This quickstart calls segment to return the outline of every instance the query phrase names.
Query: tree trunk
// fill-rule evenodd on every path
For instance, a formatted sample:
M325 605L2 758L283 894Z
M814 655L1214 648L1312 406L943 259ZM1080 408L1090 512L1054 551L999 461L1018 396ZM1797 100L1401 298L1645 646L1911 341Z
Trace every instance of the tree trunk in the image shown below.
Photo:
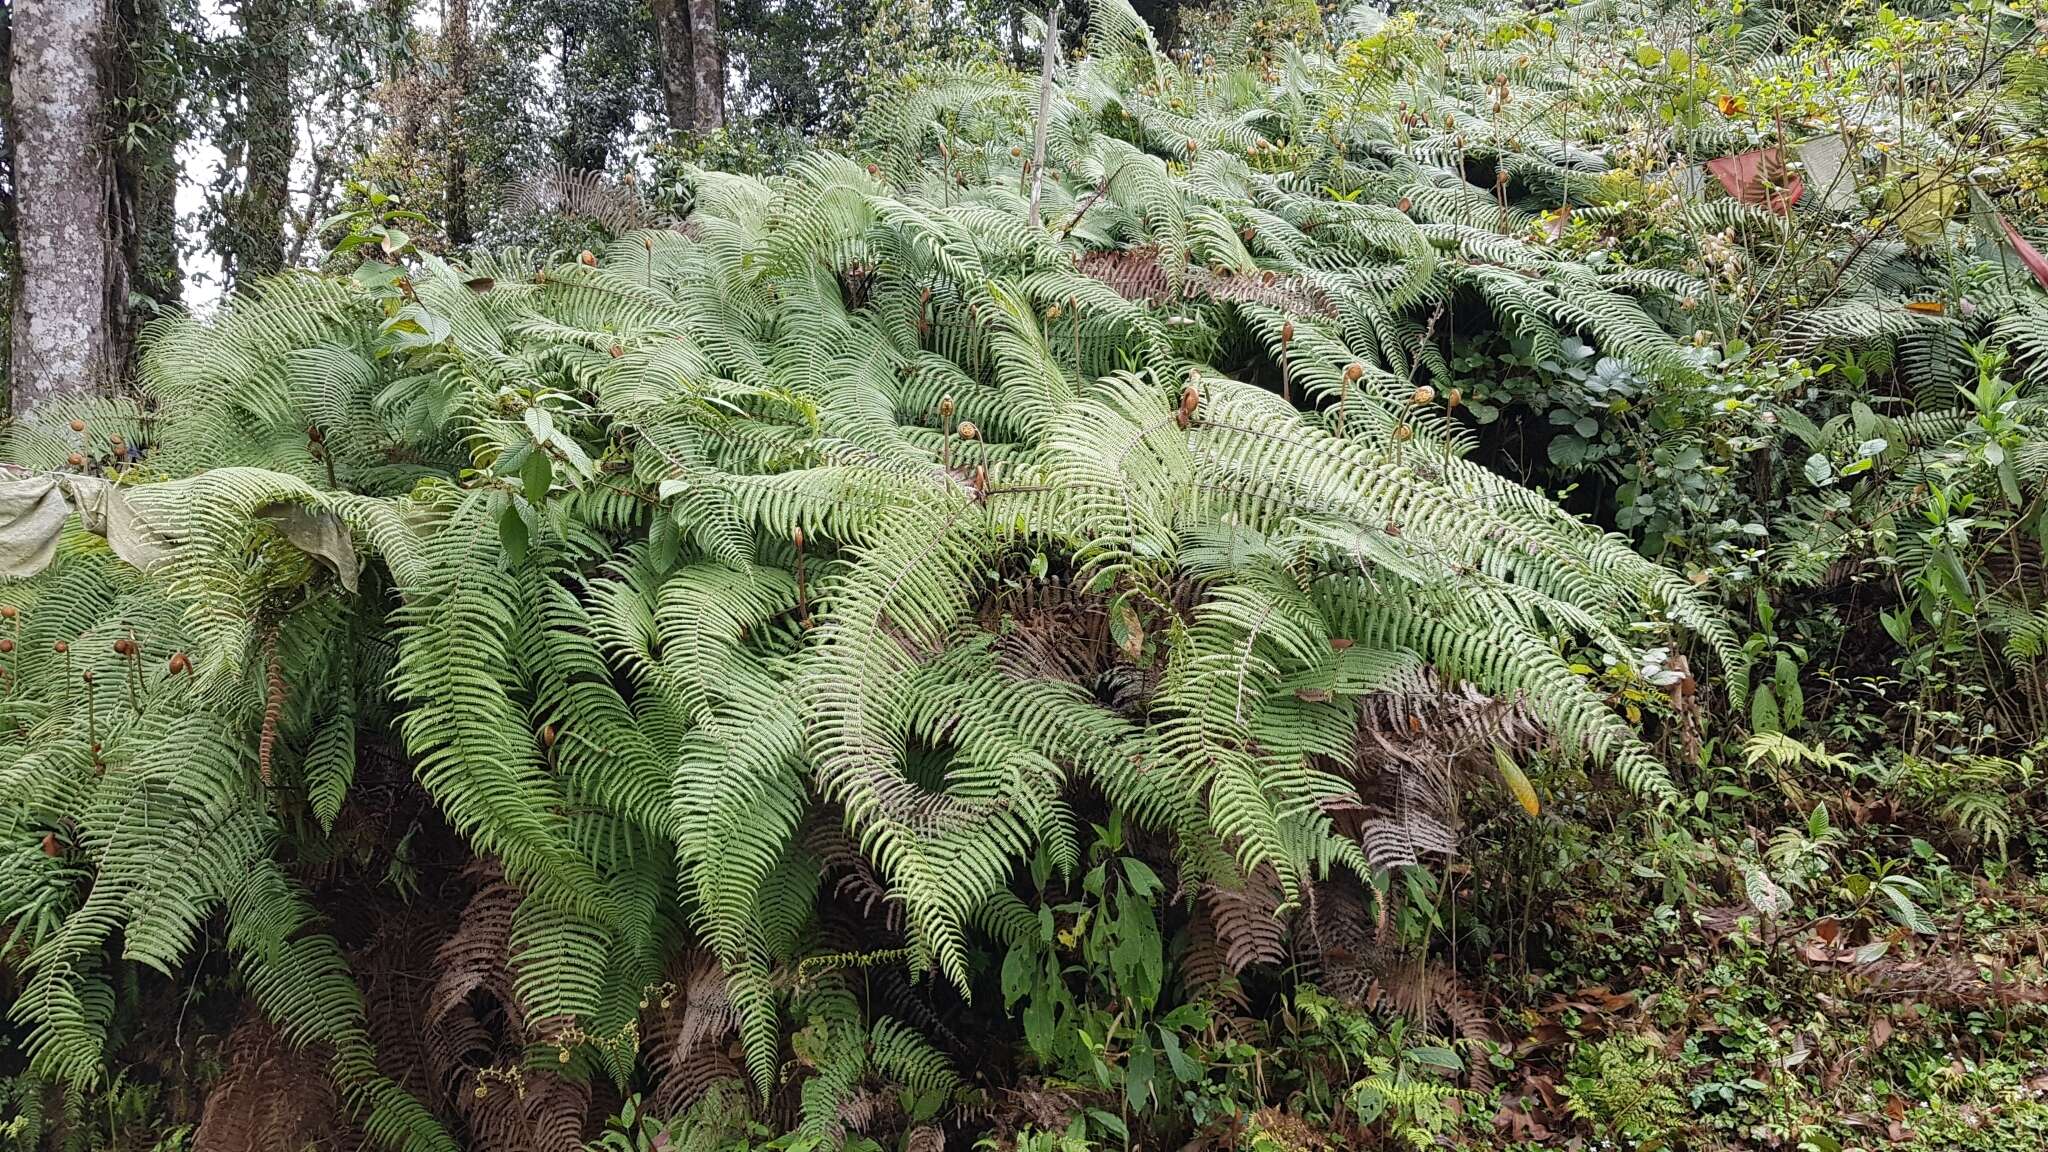
M18 247L10 349L11 410L18 414L49 398L111 390L123 366L116 326L108 318L125 312L125 277L108 221L113 192L112 166L105 143L100 61L109 44L110 14L105 0L14 0L10 67Z
M601 114L592 107L592 102L571 99L564 119L560 149L563 163L571 169L589 172L603 171L607 166L610 136ZM567 22L560 27L563 88L573 93L585 81L581 74L584 33L580 22Z
M659 71L664 101L664 109L671 131L680 134L691 131L695 120L695 93L692 75L691 41L688 10L675 0L650 0L656 35Z
M466 247L474 239L468 211L468 128L465 117L472 50L469 0L446 0L446 20L444 35L449 55L449 84L446 122L449 148L444 195L444 217L447 237L451 247Z
M695 112L690 127L694 133L715 133L723 127L726 85L726 63L718 25L718 0L687 0L688 8L691 70Z
M117 122L112 138L131 142L113 149L115 196L113 216L118 226L118 245L133 290L161 305L175 305L183 299L175 201L179 177L176 135L171 131L181 93L175 71L136 57L134 51L117 51L109 62L113 75L108 89L116 99L110 114ZM120 43L148 49L171 42L171 27L161 0L118 0L116 19ZM132 345L132 322L118 341L124 349Z
M1041 72L1035 117L1031 166L1028 219L1030 227L1035 230L1041 226L1041 205L1047 136L1054 77L1059 55L1059 3L1055 0L1048 8L1041 52Z
M0 195L0 229L4 229L6 248L7 301L6 306L9 324L0 326L0 354L9 366L8 380L0 380L0 416L5 416L11 405L11 386L13 346L12 325L18 314L22 276L15 190L19 187L15 152L20 132L14 114L13 78L11 64L13 57L12 19L0 20L0 60L6 60L4 93L0 93L0 115L4 115L4 155L6 188Z
M282 270L290 168L296 146L296 124L290 84L295 31L290 24L297 17L290 0L243 0L239 12L245 55L244 183L232 226L232 249L228 254L237 287Z

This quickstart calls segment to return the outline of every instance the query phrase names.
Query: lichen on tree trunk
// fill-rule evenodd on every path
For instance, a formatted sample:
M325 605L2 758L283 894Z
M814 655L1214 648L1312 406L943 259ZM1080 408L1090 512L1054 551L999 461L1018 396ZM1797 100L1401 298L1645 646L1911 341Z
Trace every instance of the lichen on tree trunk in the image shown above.
M182 134L174 119L189 80L150 50L173 36L163 0L115 0L115 35L126 50L109 53L105 82L112 137L124 143L111 151L115 195L109 206L110 237L121 268L110 286L110 321L125 358L134 343L143 317L127 304L130 291L159 305L178 305L184 296L177 230L176 198L180 174L177 146Z
M655 25L658 52L657 57L664 101L664 110L671 130L679 133L692 131L696 113L688 7L677 0L651 0L650 6Z
M465 115L468 96L472 51L469 0L446 0L444 30L449 66L448 86L446 97L450 141L444 191L444 217L446 234L451 245L458 247L468 246L474 238L469 215L469 134Z
M696 111L690 130L701 133L715 132L723 128L726 84L725 59L718 27L718 0L688 0L690 26L691 70Z
M119 370L119 345L108 322L109 309L124 302L112 299L119 262L108 228L108 207L112 194L112 169L103 132L100 62L107 40L109 12L103 0L17 0L12 11L11 79L19 266L13 309L10 364L11 408L17 414L49 398L108 389Z
M289 0L242 0L240 19L245 45L245 116L246 158L243 187L231 226L233 274L238 286L259 277L275 274L283 268L290 168L297 143L291 88L295 30L290 22L297 16Z

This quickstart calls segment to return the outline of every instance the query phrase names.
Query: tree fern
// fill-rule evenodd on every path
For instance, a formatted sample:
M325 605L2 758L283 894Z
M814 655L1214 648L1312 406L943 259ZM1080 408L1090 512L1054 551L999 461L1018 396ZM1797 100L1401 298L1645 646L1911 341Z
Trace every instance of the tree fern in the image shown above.
M1374 701L1431 668L1450 689L1505 702L1654 802L1677 794L1656 757L1575 664L1582 649L1633 661L1641 633L1697 637L1731 669L1741 658L1705 593L1464 455L1473 438L1423 384L1448 371L1437 316L1477 304L1538 351L1585 334L1647 372L1692 380L1703 362L1658 323L1655 300L1696 290L1687 275L1598 273L1558 254L1534 225L1559 196L1594 198L1604 159L1536 127L1469 138L1302 90L1341 65L1305 57L1242 101L1171 66L1124 2L1097 3L1089 54L1063 67L1053 93L1044 228L1029 227L1020 187L1028 85L970 70L923 75L874 110L862 157L816 152L767 179L684 169L690 216L675 229L632 231L565 265L510 251L462 265L409 256L403 284L296 274L203 319L160 323L144 358L144 403L92 405L87 425L132 439L139 453L75 464L45 423L9 427L7 448L37 473L94 471L161 535L177 563L134 570L88 532L66 531L47 572L0 590L22 621L1 710L20 735L0 751L0 917L30 949L17 1005L40 1074L87 1082L102 1065L113 966L177 967L220 911L249 992L292 1043L319 1046L379 1142L423 1149L446 1142L421 1105L379 1073L344 952L319 930L279 840L336 828L362 787L361 737L387 715L437 816L503 872L464 914L430 1013L451 1051L522 1054L469 1072L536 1077L534 1117L584 1100L581 1074L632 1075L647 995L685 941L722 969L719 1036L730 1024L757 1092L777 1092L794 1051L806 1133L837 1140L879 1084L944 1097L958 1081L903 1018L858 1012L844 983L805 984L818 933L822 856L851 857L885 894L892 954L971 995L979 943L1037 928L1013 890L1033 865L1076 871L1084 842L1073 796L1092 791L1171 845L1189 881L1235 892L1256 876L1289 906L1339 870L1367 880L1387 855L1347 813L1406 802L1364 740L1387 723ZM466 1046L458 1008L474 993L511 1007L502 1044ZM1405 97L1439 118L1470 118L1484 89L1460 82ZM1472 156L1498 159L1523 187L1510 202L1462 173ZM1225 340L1244 347L1287 396L1224 370ZM294 528L304 517L349 530L345 557ZM1393 1080L1373 1091L1421 1110L1428 1096ZM818 849L821 823L852 849Z

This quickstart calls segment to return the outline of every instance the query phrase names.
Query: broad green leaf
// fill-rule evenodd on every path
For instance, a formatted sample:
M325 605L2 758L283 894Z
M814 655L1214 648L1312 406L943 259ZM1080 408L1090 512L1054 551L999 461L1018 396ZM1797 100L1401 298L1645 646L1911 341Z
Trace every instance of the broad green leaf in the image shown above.
M507 560L516 568L524 563L529 545L529 529L517 506L508 504L499 520L500 541Z
M1125 1098L1132 1111L1142 1112L1148 1107L1153 1087L1152 1083L1156 1064L1155 1053L1149 1043L1140 1032L1129 1052L1125 1067Z
M1792 731L1802 728L1804 724L1804 699L1798 668L1789 655L1780 653L1777 659L1773 683L1773 690L1779 715L1778 724L1784 731Z
M1780 714L1776 697L1771 685L1759 685L1750 698L1750 725L1753 732L1781 732Z
M1889 912L1899 924L1917 934L1934 935L1938 931L1930 916L1902 889L1893 883L1880 883L1879 888L1890 904Z
M1151 867L1135 857L1124 857L1121 861L1121 867L1126 884L1130 887L1133 896L1140 900L1148 900L1150 896L1163 888L1163 883Z
M521 476L524 494L528 502L538 505L546 498L552 483L553 475L552 459L543 451L536 449L529 453L521 468Z
M1175 1078L1184 1083L1195 1083L1202 1078L1201 1070L1184 1052L1179 1039L1174 1033L1162 1027L1156 1030L1160 1047L1167 1057L1167 1062Z
M1011 1007L1029 991L1035 957L1021 946L1012 946L1006 954L1001 971L1001 985L1005 1000L1005 1008Z
M1406 1055L1409 1059L1430 1066L1457 1072L1463 1072L1465 1066L1463 1060L1454 1050L1439 1046L1420 1046L1407 1049Z

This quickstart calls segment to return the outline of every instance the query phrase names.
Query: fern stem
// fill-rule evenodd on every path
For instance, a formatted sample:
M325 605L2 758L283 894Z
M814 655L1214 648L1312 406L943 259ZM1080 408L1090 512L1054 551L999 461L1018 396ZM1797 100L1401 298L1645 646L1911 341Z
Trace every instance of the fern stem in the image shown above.
M96 720L95 696L91 670L87 669L80 674L84 689L87 712L87 726L89 743L93 749L94 760L97 764L98 738Z
M1070 299L1069 315L1072 328L1072 340L1075 374L1077 381L1085 381L1082 365L1081 334L1078 309L1079 305L1078 299Z
M799 620L801 626L806 629L810 629L811 623L807 599L805 538L800 525L793 527L792 535L795 553L794 572Z
M285 684L281 662L277 654L277 634L274 628L266 638L266 678L267 684L266 705L259 738L258 761L259 776L266 788L272 784L272 763L282 717L282 710L285 698Z

